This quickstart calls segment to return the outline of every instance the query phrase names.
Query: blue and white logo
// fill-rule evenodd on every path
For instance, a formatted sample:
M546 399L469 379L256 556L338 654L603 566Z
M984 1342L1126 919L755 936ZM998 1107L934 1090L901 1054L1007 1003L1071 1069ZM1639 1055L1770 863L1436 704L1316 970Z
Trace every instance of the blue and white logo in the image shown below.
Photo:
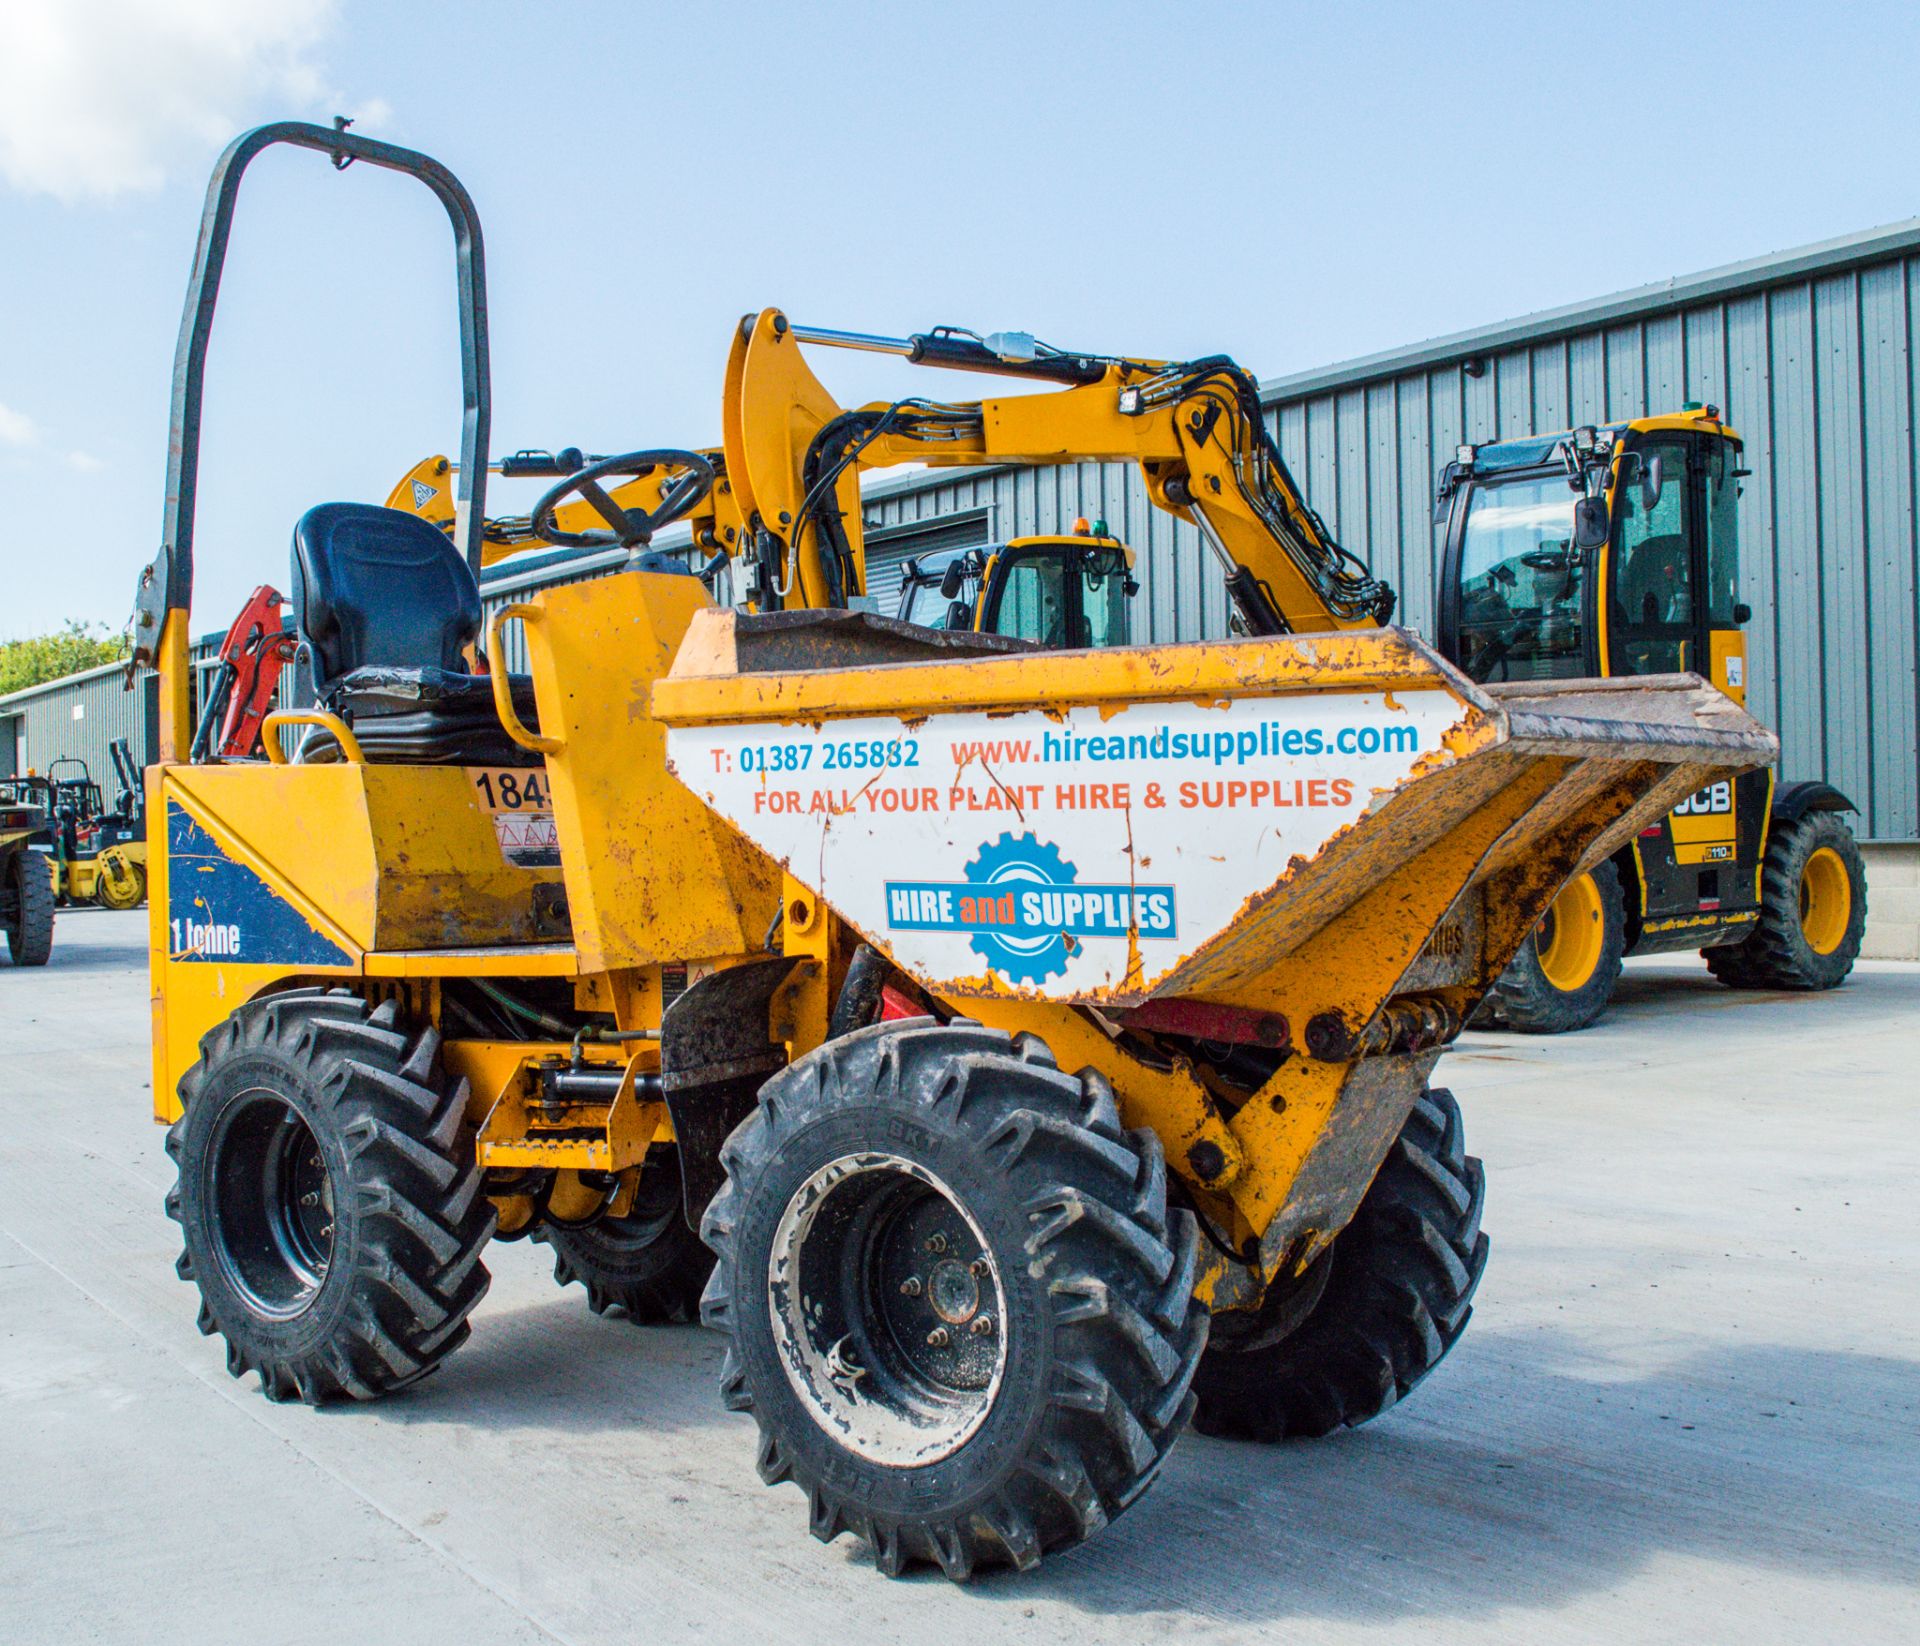
M1079 885L1076 868L1063 858L1058 847L1029 833L1008 834L982 848L965 869L965 882L886 882L888 925L892 930L964 932L970 935L970 947L1012 983L1039 983L1064 974L1068 957L1081 937L1171 939L1177 936L1174 888L1169 885Z

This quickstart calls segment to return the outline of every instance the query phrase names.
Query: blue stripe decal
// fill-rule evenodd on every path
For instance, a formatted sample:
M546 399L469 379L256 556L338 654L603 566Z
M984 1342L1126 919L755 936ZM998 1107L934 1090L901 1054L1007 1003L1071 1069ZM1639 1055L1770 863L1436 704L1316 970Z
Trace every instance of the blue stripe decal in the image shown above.
M310 923L302 913L273 890L255 871L236 860L176 802L169 800L167 816L170 960L184 962L271 964L294 966L353 966L356 960Z

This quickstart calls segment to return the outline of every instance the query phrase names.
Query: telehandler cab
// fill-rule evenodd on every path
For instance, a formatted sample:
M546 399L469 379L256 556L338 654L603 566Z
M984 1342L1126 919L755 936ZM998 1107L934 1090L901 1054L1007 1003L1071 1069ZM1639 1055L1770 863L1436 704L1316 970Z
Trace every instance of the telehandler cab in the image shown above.
M757 1419L761 1476L801 1487L816 1536L859 1535L882 1568L1020 1566L1089 1536L1148 1486L1193 1410L1213 1432L1275 1438L1365 1421L1409 1391L1458 1340L1484 1263L1483 1175L1432 1067L1566 879L1718 776L1769 757L1773 739L1693 676L1478 686L1385 618L1392 594L1334 545L1289 480L1231 361L1162 364L931 333L900 352L1063 382L1059 392L953 407L910 401L840 413L800 359L805 332L771 309L743 323L728 364L722 464L696 451L634 452L564 474L531 519L547 535L573 496L630 563L481 614L488 410L482 243L470 200L444 167L398 147L290 122L239 138L215 170L178 353L165 537L141 584L135 642L161 669L161 762L149 771L156 1102L180 1176L169 1196L206 1331L275 1399L373 1398L425 1377L466 1337L490 1240L543 1232L590 1285L640 1319L701 1318L727 1337L722 1396ZM323 502L295 525L291 602L318 704L265 718L266 762L189 762L186 663L202 367L236 190L247 162L275 142L413 175L438 195L456 231L465 408L452 537L409 511ZM906 458L967 462L1139 459L1157 503L1202 528L1251 634L1225 643L1053 651L997 634L932 630L846 609L865 586L857 468ZM661 524L701 509L721 478L755 612L716 608L700 578L644 558ZM659 476L659 503L638 513L601 484ZM505 625L524 624L531 678L506 672Z
M1695 668L1743 707L1747 694L1746 605L1739 600L1738 496L1742 445L1714 406L1689 404L1680 413L1460 449L1441 474L1434 519L1446 532L1440 582L1439 649L1472 679L1483 682L1632 677ZM1866 913L1865 866L1843 813L1857 809L1842 792L1819 780L1780 783L1770 764L1710 783L1571 879L1487 998L1485 1016L1523 1032L1554 1033L1585 1027L1605 1011L1626 955L1698 949L1715 977L1733 987L1825 990L1844 981L1859 954Z

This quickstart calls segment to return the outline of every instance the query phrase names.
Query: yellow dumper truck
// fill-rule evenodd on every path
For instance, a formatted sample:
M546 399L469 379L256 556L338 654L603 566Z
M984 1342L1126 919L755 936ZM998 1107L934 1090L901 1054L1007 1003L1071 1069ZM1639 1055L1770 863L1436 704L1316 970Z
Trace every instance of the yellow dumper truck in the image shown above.
M532 515L537 532L584 503L628 566L481 616L488 401L482 239L466 191L425 156L341 132L288 123L239 138L215 171L182 330L164 547L142 578L135 640L161 671L161 759L148 771L156 1107L180 1175L168 1198L205 1329L272 1399L372 1399L427 1376L467 1335L491 1240L537 1233L637 1319L701 1318L728 1340L721 1394L760 1426L759 1473L804 1491L814 1534L865 1539L882 1569L1022 1567L1090 1535L1144 1491L1187 1422L1255 1438L1320 1432L1382 1412L1438 1363L1462 1331L1486 1256L1482 1173L1433 1067L1565 881L1719 775L1769 759L1774 741L1723 694L1690 676L1478 686L1387 618L1392 594L1333 544L1280 463L1239 366L1064 354L1020 337L937 332L899 344L909 358L1050 380L1056 391L952 406L911 400L841 412L803 366L804 343L887 343L750 316L732 342L720 450L627 453L566 473ZM187 653L202 368L235 194L248 161L276 142L419 178L455 228L466 414L451 535L410 511L322 502L295 523L291 601L316 705L267 717L264 762L191 762ZM856 502L860 467L927 452L954 462L1140 461L1156 502L1202 528L1248 632L1231 642L1046 651L1013 636L936 631L850 609L865 587ZM739 525L714 550L748 573L752 611L715 606L704 580L652 557L652 535L725 487ZM658 480L644 509L604 489L622 475ZM508 673L505 629L523 624L531 674Z

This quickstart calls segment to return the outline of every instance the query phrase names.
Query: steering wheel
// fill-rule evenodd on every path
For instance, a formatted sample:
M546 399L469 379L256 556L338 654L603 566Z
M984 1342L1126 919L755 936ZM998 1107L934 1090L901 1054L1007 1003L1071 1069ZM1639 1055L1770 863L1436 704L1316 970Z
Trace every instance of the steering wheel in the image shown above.
M688 513L711 489L715 477L711 461L697 452L673 449L651 449L602 458L574 472L544 494L534 506L529 523L533 535L556 546L600 548L616 547L645 548L657 531ZM639 478L660 467L688 471L667 488L658 507L649 512L623 509L598 482L608 476ZM569 532L558 529L553 520L560 502L577 493L610 528L606 531Z

